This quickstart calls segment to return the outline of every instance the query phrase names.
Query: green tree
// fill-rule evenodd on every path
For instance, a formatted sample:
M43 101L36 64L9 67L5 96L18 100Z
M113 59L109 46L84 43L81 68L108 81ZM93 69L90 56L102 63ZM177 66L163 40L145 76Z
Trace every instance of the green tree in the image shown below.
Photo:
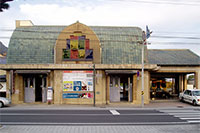
M8 9L9 8L9 4L6 2L10 2L14 0L0 0L0 12L3 12L4 9Z

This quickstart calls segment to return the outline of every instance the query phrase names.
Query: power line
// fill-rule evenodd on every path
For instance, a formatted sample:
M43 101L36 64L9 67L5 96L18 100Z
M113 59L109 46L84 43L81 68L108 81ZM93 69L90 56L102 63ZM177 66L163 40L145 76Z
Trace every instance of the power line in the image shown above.
M174 39L188 39L199 40L200 38L200 37L187 37L173 36L153 36L153 35L150 37L155 38L161 38Z
M48 30L29 30L15 29L16 30L10 29L0 29L1 32L15 32L13 31L20 32L32 32L37 33L35 32L40 33L61 33L72 34L75 32L67 32ZM196 35L200 35L200 33L191 32L175 31L154 31L154 34L186 34L190 35L188 34ZM103 34L101 35L109 34L111 33L104 33L104 31L106 32L107 31L112 31L112 30L94 30L97 31L97 34ZM121 35L133 35L131 34L122 34L124 33L120 34ZM120 35L118 34L114 34L113 32L113 35ZM86 31L90 31L88 30L83 30ZM103 33L98 33L98 32L102 32ZM131 30L126 30L129 31ZM88 34L87 32L86 34Z
M120 36L141 38L143 36L141 35L127 34L128 31L131 31L129 30L127 30L126 34L125 31L121 32L121 34L115 34L113 31L112 35L111 33L102 32L105 31L112 31L114 30L110 29L108 30L96 30L96 32L97 36L101 37L103 35L116 36ZM21 32L34 33L49 33L56 34L54 33L67 34L74 34L74 32L67 32L47 30L46 31L44 30L29 30L17 29L13 32L19 32L23 33ZM172 39L183 39L198 40L200 39L200 37L190 36L176 36L162 35L164 36L158 35L152 35L151 38L157 38ZM89 33L85 32L87 33L83 33L83 35L92 35L96 36L95 34ZM0 37L0 38L4 39L8 39L11 37L1 36ZM14 30L7 29L5 30L2 31L12 31ZM176 33L180 33L178 32L173 32ZM24 38L22 39L26 39L28 38ZM27 39L32 39L30 38L29 38ZM51 37L50 40L52 40ZM2 30L1 28L0 30ZM87 31L86 29L85 31ZM171 33L173 33L172 31ZM131 39L130 37L129 39Z
M0 31L3 32L15 32L13 31L22 32L32 32L36 33L34 32L41 33L61 33L72 34L75 32L65 32L53 30L29 30L25 29L27 30L21 29L4 29L0 28ZM175 31L154 31L154 34L186 34L190 35L188 34L196 35L200 35L200 33L191 32ZM105 32L110 31L114 31L111 29L106 29L102 30L94 30L97 31L97 34L105 35L106 34L111 34L109 33L104 33L105 30ZM125 34L121 33L123 34L112 34L115 35L120 35L124 36L122 35L126 35L128 36L133 34ZM83 30L86 31L90 31L88 30ZM127 28L129 27L124 27ZM131 30L126 30L129 31ZM103 33L98 33L101 32ZM87 32L86 34L88 34ZM90 35L92 35L91 33Z
M163 1L152 1L138 0L111 0L109 1L123 2L132 2L137 3L152 4L164 4L177 5L181 5L196 6L200 6L199 2L191 2L193 3L189 2L190 3L186 2L188 3L178 2Z
M159 44L164 45L162 44L169 45L200 45L200 41L199 43L197 42L193 43L195 42L161 42L153 41L149 41L150 44L157 45L161 45Z
M200 41L199 43L197 42L193 43L195 42L162 42L152 41L147 42L150 44L157 45L164 45L162 44L167 45L200 45ZM29 40L33 40L48 41L55 41L59 40L62 41L66 41L66 39L62 39L50 38L11 38L13 39L20 40L18 39ZM100 43L104 44L102 43L109 42L113 42L124 43L128 43L137 44L142 42L138 40L139 41L132 41L126 40L128 41L116 40L100 40L100 42ZM99 41L95 40L90 40L90 42L99 42ZM0 37L2 39L8 39L8 37Z
M172 39L183 39L196 40L200 40L200 37L185 36L156 36L152 35L151 38L157 38ZM138 37L138 39L141 39L142 36L137 35L125 34L97 34L97 37L98 35L101 39L101 35L117 36L134 37ZM14 39L14 38L15 37L1 36L0 37L0 38L5 39L10 39L10 38ZM36 39L34 38L28 38L30 37L25 38L27 37L21 38L22 37L19 37L15 38L16 39ZM54 40L56 39L54 38L46 38L44 39ZM133 38L127 38L132 41ZM36 38L37 39L42 39L44 38ZM89 35L93 35L95 34L91 34ZM88 35L87 33L86 35Z

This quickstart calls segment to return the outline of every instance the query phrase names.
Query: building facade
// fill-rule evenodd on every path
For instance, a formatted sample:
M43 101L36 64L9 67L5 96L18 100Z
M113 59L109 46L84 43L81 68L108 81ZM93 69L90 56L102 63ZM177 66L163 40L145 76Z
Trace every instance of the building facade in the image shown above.
M156 99L177 97L180 92L187 88L187 74L195 74L195 84L196 88L200 88L200 57L189 50L149 50L144 45L144 91L141 91L142 47L143 47L142 30L137 27L121 27L99 26L87 26L78 22L68 26L39 26L33 25L31 21L16 21L16 28L11 38L8 50L7 59L7 64L0 66L1 70L6 70L7 86L7 97L11 98L13 104L30 103L47 103L51 96L48 90L53 90L51 103L56 104L92 104L94 103L100 105L105 104L120 103L141 104L141 97L144 96L144 103L147 104L152 100Z
M0 70L0 97L6 97L6 71L2 70ZM7 51L7 47L5 47L0 41L0 64L6 64L6 59Z

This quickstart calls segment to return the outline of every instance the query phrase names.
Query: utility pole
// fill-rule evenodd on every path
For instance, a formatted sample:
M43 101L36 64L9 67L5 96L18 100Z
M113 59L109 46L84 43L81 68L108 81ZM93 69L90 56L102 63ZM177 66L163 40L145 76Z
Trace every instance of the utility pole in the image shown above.
M142 81L141 96L141 107L144 107L144 51L145 45L148 43L146 41L150 36L152 32L152 30L151 32L148 28L148 26L146 26L146 34L145 31L143 31L142 36Z
M142 39L143 39L142 46L142 82L141 95L141 107L144 107L144 47L146 39L146 35L144 31L143 30L143 34Z
M96 73L95 70L95 64L93 64L93 105L95 108L95 76L96 78L95 73Z

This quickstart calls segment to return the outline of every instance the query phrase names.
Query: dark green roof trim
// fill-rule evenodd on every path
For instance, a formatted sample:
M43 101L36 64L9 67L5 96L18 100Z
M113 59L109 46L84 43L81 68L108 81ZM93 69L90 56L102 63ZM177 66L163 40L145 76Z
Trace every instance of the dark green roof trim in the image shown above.
M187 49L173 49L169 50L161 49L149 49L148 52L148 58L149 64L154 64L166 66L170 66L174 65L179 66L183 65L186 66L199 66L200 64L200 57L191 51Z

